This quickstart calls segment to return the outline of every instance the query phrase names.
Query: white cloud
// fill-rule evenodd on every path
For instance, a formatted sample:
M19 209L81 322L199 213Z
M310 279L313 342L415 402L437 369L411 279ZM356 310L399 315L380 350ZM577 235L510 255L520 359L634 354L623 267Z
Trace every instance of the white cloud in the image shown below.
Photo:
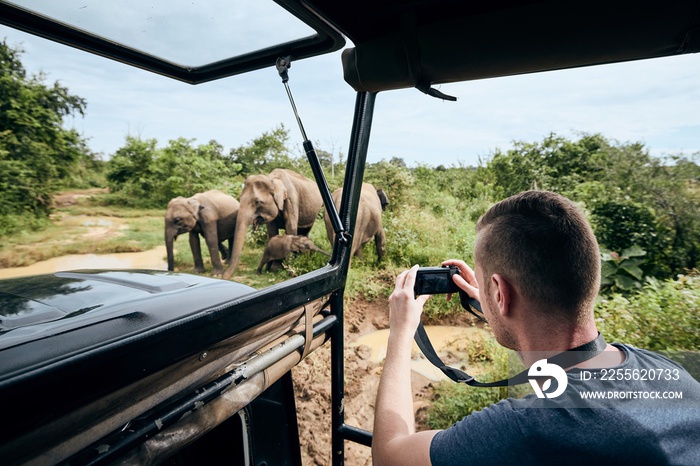
M453 164L460 162L473 165L497 148L506 150L514 140L538 141L551 132L574 138L578 132L601 133L612 140L645 142L654 154L682 151L689 153L700 151L700 85L700 55L678 57L444 85L440 89L459 98L458 102L442 102L412 89L379 93L377 97L369 157L370 162L395 156L404 158L408 163ZM161 145L176 137L196 138L201 144L215 138L227 149L241 145L282 123L290 130L291 140L300 145L301 137L280 78L273 68L195 86L188 85L0 26L0 37L7 37L9 44L23 43L26 52L21 59L30 73L46 72L50 81L59 80L74 93L88 100L88 116L72 122L89 139L93 150L110 154L121 146L127 133L156 138ZM343 81L339 53L292 63L289 83L308 136L320 147L347 152L356 93Z

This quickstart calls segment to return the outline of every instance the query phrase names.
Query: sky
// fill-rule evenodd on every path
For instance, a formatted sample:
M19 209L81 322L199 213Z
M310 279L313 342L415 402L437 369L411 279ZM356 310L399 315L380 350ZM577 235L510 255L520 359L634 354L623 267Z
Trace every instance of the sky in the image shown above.
M515 141L538 142L551 133L573 139L582 133L599 133L615 142L642 142L654 156L700 153L700 54L442 85L438 89L459 99L454 103L431 98L414 89L382 92L377 97L368 157L369 163L400 156L409 165L478 165L497 150L508 150ZM224 145L225 151L250 143L254 138L282 124L288 129L293 153L301 155L301 136L279 74L272 68L192 86L8 28L0 25L0 39L25 49L21 59L29 74L46 73L46 83L58 82L87 101L87 115L68 119L66 123L88 139L89 148L107 158L123 145L127 135L157 139L159 147L166 146L168 141L182 136L202 145L213 139ZM305 130L317 149L347 154L356 93L343 81L340 52L291 63L289 84Z

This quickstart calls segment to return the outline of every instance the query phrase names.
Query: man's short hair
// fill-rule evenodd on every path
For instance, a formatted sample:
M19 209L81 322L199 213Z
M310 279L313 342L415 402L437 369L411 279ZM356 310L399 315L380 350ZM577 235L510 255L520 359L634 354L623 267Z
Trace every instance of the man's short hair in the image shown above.
M578 320L587 318L600 286L600 258L598 245L594 233L583 212L573 202L561 195L547 191L531 190L514 195L492 206L478 221L475 257L486 281L494 272L502 275L517 287L525 297L534 302L540 311L549 312L556 309L564 311L567 317Z

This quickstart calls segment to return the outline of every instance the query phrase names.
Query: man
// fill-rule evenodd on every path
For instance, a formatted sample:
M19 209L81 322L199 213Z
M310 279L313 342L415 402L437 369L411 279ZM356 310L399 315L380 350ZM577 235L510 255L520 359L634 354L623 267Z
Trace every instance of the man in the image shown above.
M409 367L412 341L427 297L413 295L417 266L397 276L395 289L390 298L390 332L386 358L377 397L372 452L375 466L525 464L700 464L700 385L681 367L660 355L625 345L609 345L595 357L567 369L568 388L560 399L543 400L531 395L521 400L508 399L469 415L447 430L415 432ZM525 366L592 341L598 336L592 308L600 285L600 259L596 239L582 212L569 199L547 191L526 191L496 204L479 220L474 254L475 270L460 260L448 260L442 264L458 266L460 273L453 281L471 297L480 301L485 316L499 344L517 351ZM672 374L665 382L647 380L615 380L616 374L627 370ZM582 400L582 390L601 388L627 398L592 402ZM642 393L661 392L661 385L682 394L683 399L649 400ZM545 391L549 386L541 381L539 387Z

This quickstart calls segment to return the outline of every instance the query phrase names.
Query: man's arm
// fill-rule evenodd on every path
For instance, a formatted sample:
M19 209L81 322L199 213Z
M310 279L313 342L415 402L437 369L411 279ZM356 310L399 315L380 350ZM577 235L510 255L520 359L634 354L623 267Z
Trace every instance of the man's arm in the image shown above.
M415 432L415 424L411 386L411 374L410 363L413 338L420 319L423 306L429 296L420 296L416 299L413 290L417 266L397 276L394 292L389 299L390 309L390 332L387 349L387 355L379 385L375 409L375 417L372 448L373 464L377 466L395 466L430 465L430 444L437 431Z

